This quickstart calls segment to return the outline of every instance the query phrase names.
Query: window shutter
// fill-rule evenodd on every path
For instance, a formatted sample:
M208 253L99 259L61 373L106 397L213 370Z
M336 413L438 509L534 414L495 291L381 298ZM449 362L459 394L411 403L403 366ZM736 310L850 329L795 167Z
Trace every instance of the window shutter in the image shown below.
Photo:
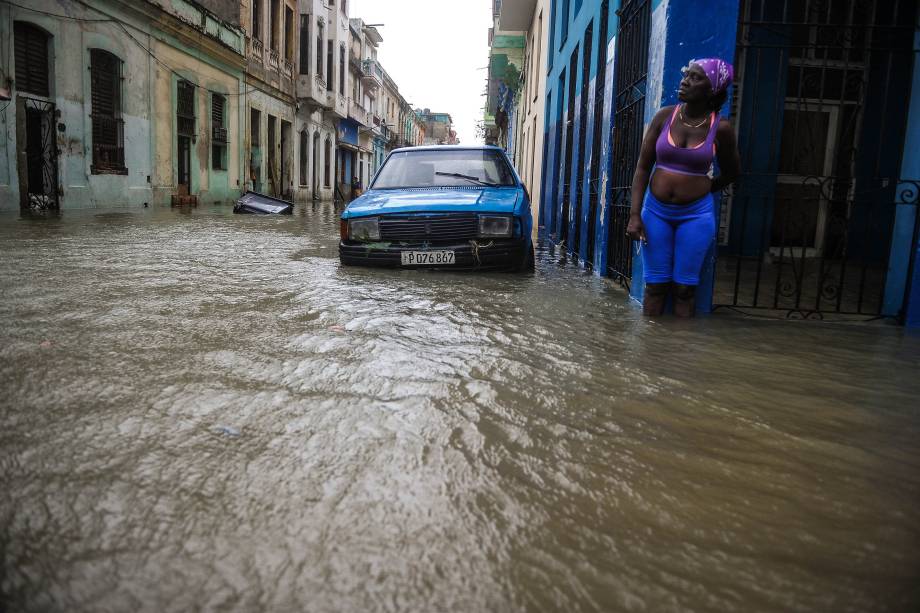
M15 72L16 86L19 91L32 93L43 96L49 96L49 77L48 50L49 36L38 28L27 23L15 22L14 27L14 36Z

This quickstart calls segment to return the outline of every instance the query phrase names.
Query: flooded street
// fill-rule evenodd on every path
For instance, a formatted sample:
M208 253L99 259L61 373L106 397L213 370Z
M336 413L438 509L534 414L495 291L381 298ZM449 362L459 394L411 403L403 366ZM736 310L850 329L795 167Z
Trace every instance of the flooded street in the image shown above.
M644 319L621 290L543 249L534 275L440 273L340 268L337 256L338 211L327 204L299 205L293 217L233 216L228 209L65 212L60 218L32 219L0 214L0 597L0 611L679 611L920 611L920 338L894 326L779 322L720 315L689 322Z

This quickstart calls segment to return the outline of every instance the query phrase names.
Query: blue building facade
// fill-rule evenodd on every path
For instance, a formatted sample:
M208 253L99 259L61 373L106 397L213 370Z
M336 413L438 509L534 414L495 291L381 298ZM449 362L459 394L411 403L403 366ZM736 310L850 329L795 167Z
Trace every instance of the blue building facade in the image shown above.
M539 220L543 235L599 274L614 277L638 300L644 292L639 246L625 238L632 178L643 132L658 109L675 103L681 68L693 57L723 57L733 62L736 74L732 97L721 111L735 126L742 159L742 178L721 196L718 239L705 265L698 301L698 309L772 310L792 318L889 318L920 327L920 273L917 269L920 175L920 40L917 3L876 0L801 0L557 0L552 2L547 77L543 188Z

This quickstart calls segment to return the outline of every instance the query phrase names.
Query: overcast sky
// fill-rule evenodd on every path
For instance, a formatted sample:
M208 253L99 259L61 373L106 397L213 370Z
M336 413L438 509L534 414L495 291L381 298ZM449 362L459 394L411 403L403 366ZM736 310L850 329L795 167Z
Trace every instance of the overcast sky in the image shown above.
M415 107L450 113L462 144L478 143L475 130L476 122L482 119L488 60L488 30L491 26L491 0L350 0L349 17L360 17L367 23L385 23L378 30L384 39L378 50L378 58L387 72L395 81L403 97Z

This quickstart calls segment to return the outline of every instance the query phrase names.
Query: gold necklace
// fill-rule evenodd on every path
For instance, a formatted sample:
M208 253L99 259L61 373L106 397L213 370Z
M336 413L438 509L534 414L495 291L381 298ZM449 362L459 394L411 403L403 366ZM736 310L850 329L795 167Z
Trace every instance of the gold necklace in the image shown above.
M701 126L709 120L708 114L703 120L696 124L691 124L686 121L683 114L683 104L679 109L679 114L681 122L686 126L692 128L697 128Z

